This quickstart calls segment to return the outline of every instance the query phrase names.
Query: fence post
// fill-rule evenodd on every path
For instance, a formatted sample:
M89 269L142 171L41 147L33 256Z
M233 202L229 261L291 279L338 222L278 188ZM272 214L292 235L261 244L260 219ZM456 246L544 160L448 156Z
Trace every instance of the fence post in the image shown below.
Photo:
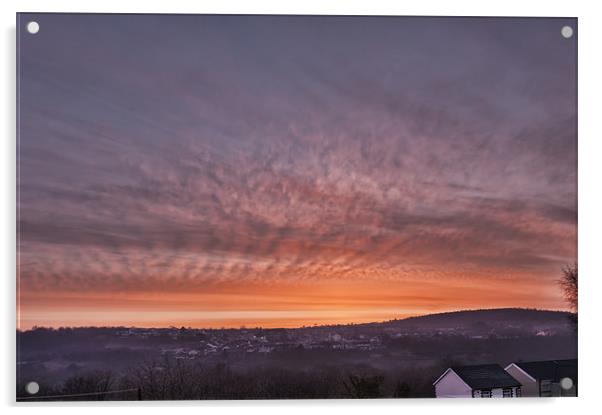
M137 390L137 397L140 402L142 399L142 392L140 386Z

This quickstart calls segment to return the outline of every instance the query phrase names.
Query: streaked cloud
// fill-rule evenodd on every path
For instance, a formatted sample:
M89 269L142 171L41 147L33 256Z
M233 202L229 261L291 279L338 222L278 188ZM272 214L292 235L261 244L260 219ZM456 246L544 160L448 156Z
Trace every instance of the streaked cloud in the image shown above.
M73 298L87 298L101 310L125 310L137 295L166 294L143 312L171 312L188 296L221 298L202 311L244 312L236 303L236 291L244 290L269 313L312 309L316 284L326 284L333 293L355 283L362 285L344 298L332 293L343 309L356 310L353 319L404 309L413 311L511 305L563 308L559 293L551 289L562 265L576 258L576 131L574 43L559 38L558 29L566 21L555 19L379 19L375 18L98 16L35 15L45 29L44 36L21 39L20 146L20 279L23 313L41 309L60 316L83 307ZM323 306L321 321L328 321L335 308ZM95 296L99 293L117 298L110 306ZM396 306L384 298L389 286L394 291ZM480 301L460 294L471 285L473 293ZM370 306L352 306L370 298Z

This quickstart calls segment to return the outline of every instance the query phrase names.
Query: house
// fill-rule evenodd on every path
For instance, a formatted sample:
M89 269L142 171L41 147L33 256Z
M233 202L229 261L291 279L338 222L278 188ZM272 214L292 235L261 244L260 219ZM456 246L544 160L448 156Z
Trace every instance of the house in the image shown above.
M544 397L557 396L577 396L577 359L572 359L568 360L554 360L546 361L516 362L510 364L504 369L515 378L520 381L523 386L522 391L524 396Z
M498 364L486 364L484 365L460 366L449 367L434 383L436 398L462 398L521 397L521 383L513 377Z

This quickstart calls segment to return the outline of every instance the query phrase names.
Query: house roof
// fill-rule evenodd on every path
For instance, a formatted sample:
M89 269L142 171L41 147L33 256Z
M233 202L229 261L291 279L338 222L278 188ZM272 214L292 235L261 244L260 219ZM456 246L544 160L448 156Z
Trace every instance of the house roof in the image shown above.
M577 378L577 359L570 359L566 360L555 360L543 361L521 362L513 363L534 378L538 380L551 380L554 382L559 382L562 378L569 377L575 382Z
M469 386L473 389L506 388L509 387L520 387L521 383L519 382L507 372L498 364L486 364L484 365L460 366L454 366L450 368Z

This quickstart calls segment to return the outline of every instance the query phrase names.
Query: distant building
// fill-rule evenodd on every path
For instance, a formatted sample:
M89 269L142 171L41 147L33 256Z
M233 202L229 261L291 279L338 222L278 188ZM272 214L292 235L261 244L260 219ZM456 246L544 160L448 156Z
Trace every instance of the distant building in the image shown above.
M565 396L577 396L577 359L559 360L524 362L517 362L509 364L505 370L522 383L523 396L540 397Z
M435 388L436 398L508 398L521 396L521 383L507 372L498 364L487 364L485 365L461 366L456 366L448 368L433 384Z

